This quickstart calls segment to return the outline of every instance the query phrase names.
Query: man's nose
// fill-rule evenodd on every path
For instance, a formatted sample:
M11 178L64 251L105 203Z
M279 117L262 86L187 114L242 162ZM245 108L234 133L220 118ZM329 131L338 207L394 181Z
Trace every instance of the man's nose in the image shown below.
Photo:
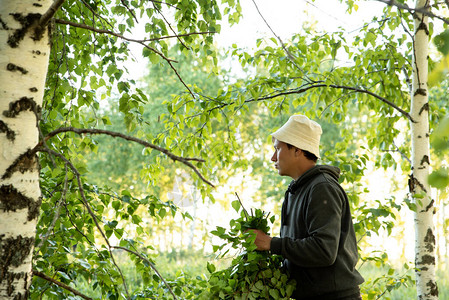
M277 160L277 158L276 153L274 153L271 158L271 161L276 162Z

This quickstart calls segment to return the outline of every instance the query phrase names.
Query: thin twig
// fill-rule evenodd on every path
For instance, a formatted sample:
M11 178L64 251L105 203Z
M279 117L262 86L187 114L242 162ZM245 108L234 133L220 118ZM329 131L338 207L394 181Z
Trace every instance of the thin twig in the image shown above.
M106 22L112 29L113 25L111 23L102 16L97 13L87 2L84 1L86 0L81 0L86 7L92 12L93 16L95 16L101 21L103 21Z
M32 270L33 275L41 278L57 285L69 291L75 295L78 296L82 297L82 298L87 300L91 300L94 298L91 298L85 295L71 287L61 282L56 280L41 272L34 270Z
M242 202L237 193L236 191L235 194L238 200L239 201L242 208L246 216L247 220L249 219L249 215Z
M177 298L170 286L165 280L159 272L153 263L149 260L137 252L124 247L118 246L114 246L111 248L120 249L126 251L133 254L137 256L141 259L148 263L158 276L164 283L167 287L172 295L174 299L178 299Z
M164 4L169 7L171 7L175 9L180 10L178 7L172 4L166 2L160 1L151 0L149 1L154 3L153 4L155 3Z
M402 157L411 165L412 165L412 161L411 160L406 154L401 151L397 145L393 142L393 146L397 149L395 150L383 150L381 151L388 152L398 152L401 156Z
M179 37L175 31L172 27L171 25L162 13L156 6L154 2L153 5L153 6L156 11L161 15L165 22L169 27L172 32L174 33L178 40L185 48L189 49Z
M131 8L126 4L124 0L121 0L121 2L127 9L129 13L130 13L137 23L138 23L138 20Z
M217 32L213 31L207 31L203 32L194 32L182 34L178 34L166 36L159 37L157 38L143 39L142 42L155 41L166 39L174 38L187 37L185 36L197 35L214 34ZM184 47L188 48L187 46Z
M305 73L301 67L297 65L296 60L296 59L293 55L287 48L283 41L282 40L274 31L269 24L260 11L255 1L256 0L252 0L253 3L257 11L264 22L270 30L280 43L288 58L297 69L309 80L310 80Z
M121 133L106 130L96 129L88 129L69 127L64 127L55 130L51 132L46 136L45 140L40 142L42 143L46 141L52 137L60 133L67 132L73 132L79 134L101 134L108 135L113 137L117 137L140 144L148 148L151 148L158 151L163 153L174 161L178 161L191 168L200 178L204 182L213 187L215 186L212 183L206 179L190 161L205 162L203 159L195 158L186 158L178 156L172 153L168 150L159 146L155 145L143 140L130 136L125 135Z

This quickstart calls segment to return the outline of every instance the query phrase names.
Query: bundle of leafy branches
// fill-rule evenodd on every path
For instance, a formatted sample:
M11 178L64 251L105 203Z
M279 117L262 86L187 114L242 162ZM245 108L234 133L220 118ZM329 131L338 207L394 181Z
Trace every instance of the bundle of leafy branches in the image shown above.
M258 229L266 233L270 230L269 224L274 222L274 216L269 219L269 215L260 209L256 209L249 214L238 199L232 203L233 208L240 214L239 218L230 220L230 230L218 226L212 233L227 242L219 246L214 246L214 252L218 253L218 257L222 258L226 255L233 249L238 250L237 254L232 261L231 266L222 270L217 270L213 264L208 263L207 267L209 272L211 273L208 281L208 288L201 294L201 299L289 299L293 292L295 287L295 281L290 279L286 273L281 269L282 257L277 255L273 255L266 251L257 251L255 244L255 234L248 229Z

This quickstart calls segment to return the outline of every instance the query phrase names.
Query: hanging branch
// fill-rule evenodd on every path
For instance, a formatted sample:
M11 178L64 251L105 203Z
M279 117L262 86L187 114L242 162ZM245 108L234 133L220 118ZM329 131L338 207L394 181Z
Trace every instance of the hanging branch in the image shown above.
M131 14L134 19L135 19L136 23L138 23L138 20L133 11L127 4L124 0L121 0L122 5L124 5L127 9L130 14Z
M42 145L44 143L49 139L54 136L60 133L67 132L73 132L79 134L101 134L108 135L114 137L118 137L130 141L135 142L145 147L153 149L163 153L174 161L178 161L189 167L199 176L202 181L213 187L215 186L211 182L206 179L190 161L205 162L205 160L197 158L186 158L178 156L166 149L143 140L117 132L99 129L89 129L69 127L62 127L51 132L46 136L44 140L39 143L38 146Z
M112 248L116 249L120 249L128 252L133 254L137 256L142 260L148 263L158 276L163 282L166 286L172 295L174 300L178 299L177 298L170 286L162 276L159 272L155 266L151 261L147 259L137 252L134 251L124 247L118 246L113 246Z
M81 0L82 3L90 10L93 15L94 16L96 16L100 21L104 21L106 23L111 27L113 27L113 25L101 15L98 14L85 0ZM93 19L92 21L94 21L94 18Z
M242 202L237 193L236 191L235 194L238 200L239 201L242 208L246 216L247 220L249 219L249 215ZM251 214L252 216L252 213Z
M32 270L33 275L41 278L59 286L69 291L75 295L87 300L93 300L93 298L91 298L85 295L71 287L61 282L56 280L41 272L34 270Z
M172 4L162 1L150 0L150 3L151 1L154 5L154 3L163 4L169 7L171 7L175 9L180 10L178 7Z
M81 176L79 172L75 166L62 154L50 149L41 147L35 147L34 151L46 152L50 154L58 157L64 161L70 168L77 179L78 187L81 197L81 201L88 211L101 235L105 241L108 247L108 251L111 257L113 263L117 269L122 279L125 291L130 300L130 297L127 286L126 281L122 272L120 268L116 262L113 254L111 249L112 249L109 241L105 234L101 228L100 224L99 224L96 216L92 210L87 200L81 180Z
M65 175L63 191L62 190L61 198L56 206L55 210L55 214L53 219L50 225L47 230L47 232L42 238L38 245L34 248L39 250L49 237L55 226L57 220L59 219L61 207L62 205L65 201L68 188L68 175L67 164L65 164Z
M171 25L162 13L156 6L154 2L153 5L153 6L156 11L161 15L165 22L169 27L170 29L177 38L177 39L185 48L189 49L189 47L187 47L177 34L175 30L173 29Z

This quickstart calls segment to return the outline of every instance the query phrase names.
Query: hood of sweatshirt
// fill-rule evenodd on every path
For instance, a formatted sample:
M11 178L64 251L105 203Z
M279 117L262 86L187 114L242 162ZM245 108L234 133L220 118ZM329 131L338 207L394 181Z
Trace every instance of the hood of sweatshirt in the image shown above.
M323 165L316 165L307 171L303 174L296 180L294 180L290 183L287 191L291 193L293 193L301 186L305 184L311 179L318 175L322 174L326 174L331 176L332 177L337 181L340 176L340 170L338 167Z

